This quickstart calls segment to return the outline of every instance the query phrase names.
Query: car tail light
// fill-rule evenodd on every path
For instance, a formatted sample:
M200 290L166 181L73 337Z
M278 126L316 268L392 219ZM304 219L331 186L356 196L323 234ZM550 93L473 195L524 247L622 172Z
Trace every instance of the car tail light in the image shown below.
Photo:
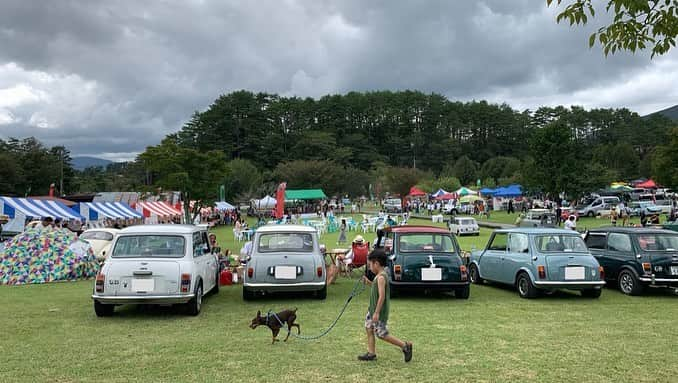
M540 279L545 279L546 277L545 266L541 265L539 266L538 267L538 275Z
M651 273L651 264L649 263L642 263L642 266L645 273Z
M402 268L401 270L401 265L395 265L394 268L394 272L397 274L401 274Z
M317 275L318 277L322 277L323 273L323 268L321 267L317 267Z
M467 270L467 269L465 265L461 265L460 268L461 279L462 281L466 281L468 277Z
M253 276L254 271L251 267L247 269L247 272L248 278L252 278Z
M601 266L599 266L599 271L600 279L603 280L605 279L605 275L604 268Z
M189 292L190 288L191 280L191 274L187 273L183 273L182 275L181 273L181 292Z
M104 291L105 279L105 275L101 273L99 273L98 275L97 273L95 284L95 291L98 293L103 293Z

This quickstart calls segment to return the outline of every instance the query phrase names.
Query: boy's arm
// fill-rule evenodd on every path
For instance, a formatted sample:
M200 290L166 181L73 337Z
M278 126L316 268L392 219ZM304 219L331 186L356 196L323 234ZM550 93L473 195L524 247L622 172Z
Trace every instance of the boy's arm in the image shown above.
M379 297L375 308L375 312L373 313L372 318L375 321L379 321L379 314L381 311L385 298L385 281L383 275L376 276L376 280L378 287L378 291Z
M371 285L372 283L366 275L363 275L362 280L363 278L364 283L367 285Z

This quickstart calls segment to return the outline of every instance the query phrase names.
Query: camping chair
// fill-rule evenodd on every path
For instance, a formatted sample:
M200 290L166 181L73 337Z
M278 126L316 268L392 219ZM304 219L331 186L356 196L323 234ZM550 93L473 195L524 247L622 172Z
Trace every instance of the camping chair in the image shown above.
M352 245L352 250L353 255L352 262L345 267L346 276L350 278L352 274L353 270L362 268L366 265L367 261L367 257L369 253L370 244L369 242L361 243L363 244L353 242Z
M233 230L234 236L236 240L241 241L243 240L243 234L241 230L238 230L234 228Z

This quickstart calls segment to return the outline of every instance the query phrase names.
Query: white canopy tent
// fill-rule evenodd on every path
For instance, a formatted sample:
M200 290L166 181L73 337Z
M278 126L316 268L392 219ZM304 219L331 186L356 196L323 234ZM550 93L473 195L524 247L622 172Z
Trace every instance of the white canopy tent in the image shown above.
M251 202L254 208L260 210L264 210L271 209L275 208L277 202L276 199L268 195L259 200L253 199Z

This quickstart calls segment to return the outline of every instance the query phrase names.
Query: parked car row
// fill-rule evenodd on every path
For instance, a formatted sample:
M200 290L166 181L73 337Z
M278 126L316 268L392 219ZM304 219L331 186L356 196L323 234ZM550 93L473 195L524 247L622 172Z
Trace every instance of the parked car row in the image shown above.
M604 284L615 284L624 294L639 295L648 287L665 287L678 288L678 232L660 229L616 227L592 229L583 237L577 232L554 228L521 227L494 231L484 249L472 252L469 259L463 259L455 234L467 234L477 232L477 223L464 221L466 217L455 217L448 229L428 226L393 226L384 230L384 248L389 260L387 270L390 277L391 294L396 295L405 290L450 291L459 299L469 299L471 283L490 282L514 286L521 298L532 298L560 289L579 291L585 297L598 298ZM97 316L112 316L116 306L124 304L182 304L190 315L200 314L204 294L219 291L219 262L216 251L209 244L206 227L187 225L147 225L126 228L116 233L104 264L96 279L92 298ZM247 256L242 291L243 299L250 300L259 295L280 292L308 292L320 299L325 299L327 292L327 280L324 255L315 228L298 225L271 225L257 229Z

